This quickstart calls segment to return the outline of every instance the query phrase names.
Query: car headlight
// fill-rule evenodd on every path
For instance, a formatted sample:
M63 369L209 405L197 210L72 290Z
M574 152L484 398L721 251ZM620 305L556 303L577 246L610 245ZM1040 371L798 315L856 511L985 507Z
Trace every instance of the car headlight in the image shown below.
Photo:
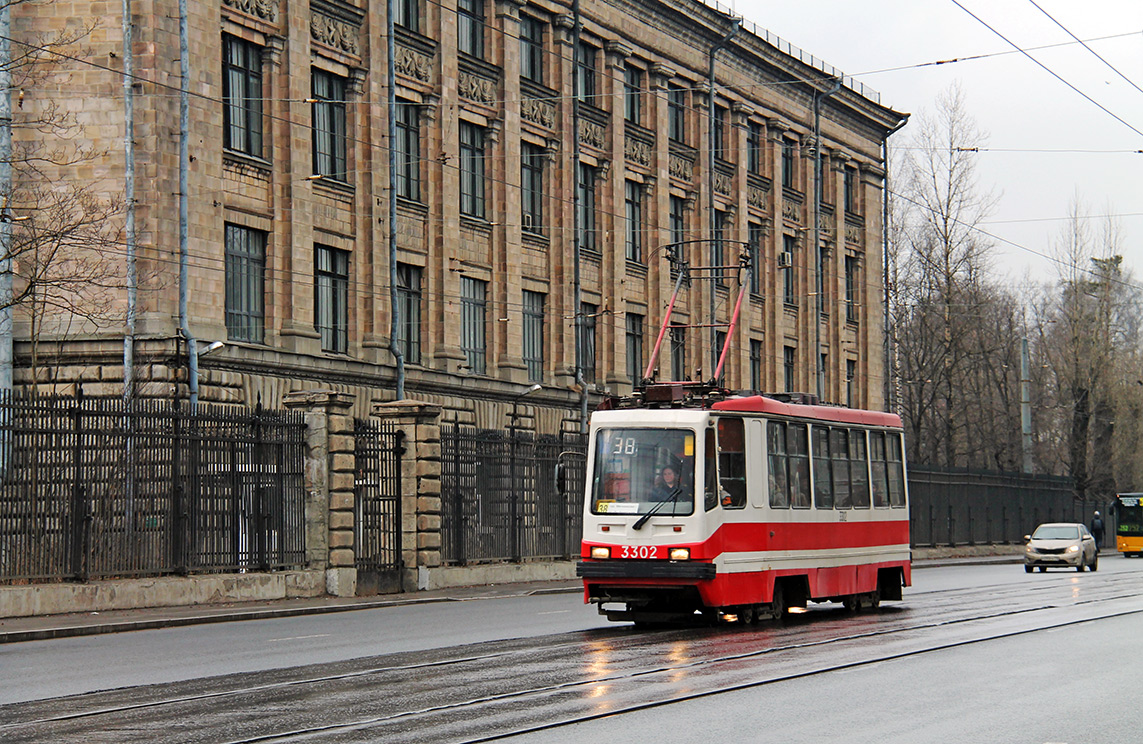
M669 552L669 560L684 561L690 559L690 552L689 548L671 548Z
M1080 545L1071 545L1066 549L1066 553L1070 553L1069 554L1078 552L1080 549Z
M591 549L590 555L592 559L610 559L610 548L605 546L593 546Z

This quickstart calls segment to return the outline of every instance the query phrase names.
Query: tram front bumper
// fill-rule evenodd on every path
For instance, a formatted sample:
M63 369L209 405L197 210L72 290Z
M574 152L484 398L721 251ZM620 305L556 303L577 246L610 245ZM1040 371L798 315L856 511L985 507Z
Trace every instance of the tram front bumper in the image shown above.
M713 580L716 575L716 566L711 563L652 560L603 560L601 561L581 561L577 563L576 572L577 577L588 579L633 579L698 581Z

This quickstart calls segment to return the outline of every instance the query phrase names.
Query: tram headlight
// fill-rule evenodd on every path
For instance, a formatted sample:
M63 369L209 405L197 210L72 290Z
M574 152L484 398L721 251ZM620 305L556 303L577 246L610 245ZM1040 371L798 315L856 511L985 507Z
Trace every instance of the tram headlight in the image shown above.
M685 561L690 559L690 552L689 548L671 548L669 552L669 559L677 561Z
M592 559L610 559L610 548L605 546L593 546L591 549L590 555Z

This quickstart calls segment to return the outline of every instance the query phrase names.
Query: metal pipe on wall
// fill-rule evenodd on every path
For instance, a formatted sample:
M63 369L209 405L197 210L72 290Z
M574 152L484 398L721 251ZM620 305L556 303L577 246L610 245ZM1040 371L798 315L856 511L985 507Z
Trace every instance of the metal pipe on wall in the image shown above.
M405 400L405 358L397 337L401 321L397 282L397 194L398 176L395 160L398 156L396 110L397 112L395 65L395 0L387 0L386 22L387 48L388 123L389 193L388 207L390 307L390 349L394 357L396 368L396 400Z
M130 402L134 395L134 354L137 312L137 288L135 198L135 163L133 97L133 28L131 0L122 0L122 23L124 66L123 71L124 113L124 144L125 166L124 184L125 200L125 224L127 287L127 313L124 340L124 374L123 399Z
M821 113L821 102L841 90L842 82L840 78L836 78L830 90L814 92L814 176L813 233L815 265L815 313L814 317L815 345L816 394L818 401L824 400L824 363L821 351L821 323L824 307L824 299L823 254L821 248L821 228L822 172Z
M188 315L188 277L189 185L189 82L190 74L187 0L179 0L180 70L180 103L179 110L180 126L179 149L179 289L178 308L180 329L187 346L187 362L189 399L192 411L198 404L198 357L196 341L190 330Z

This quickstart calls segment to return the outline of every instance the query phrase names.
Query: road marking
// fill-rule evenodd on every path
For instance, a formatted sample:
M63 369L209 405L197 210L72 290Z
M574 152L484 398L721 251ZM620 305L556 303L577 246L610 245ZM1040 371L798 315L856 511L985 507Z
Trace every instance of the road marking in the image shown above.
M565 614L571 612L570 610L563 610L559 611L554 611L540 612L536 614L538 615Z
M313 634L315 635L310 635L272 639L267 640L271 643L285 641L298 640L316 638L327 637L332 634Z

